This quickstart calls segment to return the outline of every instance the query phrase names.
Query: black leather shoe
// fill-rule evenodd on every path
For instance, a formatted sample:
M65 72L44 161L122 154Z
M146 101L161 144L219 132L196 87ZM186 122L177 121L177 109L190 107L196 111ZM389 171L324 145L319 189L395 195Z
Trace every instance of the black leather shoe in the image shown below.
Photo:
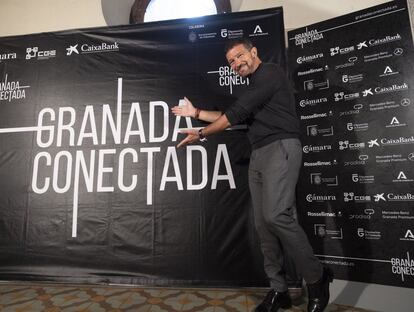
M309 298L307 310L309 312L321 312L325 309L328 304L330 295L329 290L329 285L333 280L333 272L328 268L324 266L323 273L321 278L318 282L311 284L307 285Z
M279 308L287 309L291 307L291 300L289 296L288 291L284 292L275 292L272 288L268 293L262 302L256 307L255 312L277 312Z

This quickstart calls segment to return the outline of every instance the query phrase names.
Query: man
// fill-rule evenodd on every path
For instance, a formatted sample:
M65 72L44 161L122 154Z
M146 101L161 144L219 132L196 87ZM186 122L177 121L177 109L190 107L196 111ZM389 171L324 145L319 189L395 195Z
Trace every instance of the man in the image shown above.
M193 129L182 131L188 135L179 143L178 147L205 140L207 136L217 133L231 126L245 121L249 123L248 137L252 147L252 152L249 167L249 185L253 202L255 224L264 257L264 266L272 288L262 302L256 308L256 312L276 311L280 308L288 309L291 305L285 274L283 259L285 249L289 252L297 268L307 283L309 299L308 304L308 312L318 312L324 310L329 300L329 284L333 278L332 272L327 268L322 266L315 256L304 232L295 219L295 189L301 165L302 151L299 139L299 123L295 109L294 97L287 78L281 69L276 64L264 63L259 58L257 49L247 38L229 42L225 49L227 61L233 70L242 77L249 77L251 83L239 99L224 112L199 110L186 98L186 105L173 107L172 112L177 115L188 116L211 123L205 128L198 130Z

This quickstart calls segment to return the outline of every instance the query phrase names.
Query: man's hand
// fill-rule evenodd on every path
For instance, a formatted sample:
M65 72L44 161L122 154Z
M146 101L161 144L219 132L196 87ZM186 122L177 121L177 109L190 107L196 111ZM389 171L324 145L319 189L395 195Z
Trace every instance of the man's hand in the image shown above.
M196 109L188 98L184 97L185 105L174 106L171 110L172 111L174 115L178 116L189 117L195 118L196 110Z
M182 133L187 134L186 138L181 141L177 146L177 148L199 141L200 138L197 129L190 129L186 130L181 130L180 133Z

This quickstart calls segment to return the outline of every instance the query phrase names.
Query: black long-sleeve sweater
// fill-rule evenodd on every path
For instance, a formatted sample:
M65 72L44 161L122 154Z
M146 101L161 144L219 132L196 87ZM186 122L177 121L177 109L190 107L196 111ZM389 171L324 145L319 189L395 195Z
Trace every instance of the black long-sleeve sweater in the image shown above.
M292 138L299 138L299 121L296 114L294 96L287 77L283 71L278 65L270 63L261 63L254 73L249 78L249 85L247 89L237 101L226 110L225 114L231 125L235 125L240 123L246 121L249 126L248 137L253 149L259 148L279 139Z

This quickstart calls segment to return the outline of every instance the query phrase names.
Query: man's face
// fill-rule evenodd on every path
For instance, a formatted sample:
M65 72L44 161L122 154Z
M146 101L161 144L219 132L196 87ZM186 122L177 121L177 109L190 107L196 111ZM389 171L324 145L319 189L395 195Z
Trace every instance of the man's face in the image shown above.
M245 77L254 72L256 68L257 56L257 50L253 47L250 51L242 44L238 44L232 48L226 53L226 57L229 64L233 70L241 76Z

